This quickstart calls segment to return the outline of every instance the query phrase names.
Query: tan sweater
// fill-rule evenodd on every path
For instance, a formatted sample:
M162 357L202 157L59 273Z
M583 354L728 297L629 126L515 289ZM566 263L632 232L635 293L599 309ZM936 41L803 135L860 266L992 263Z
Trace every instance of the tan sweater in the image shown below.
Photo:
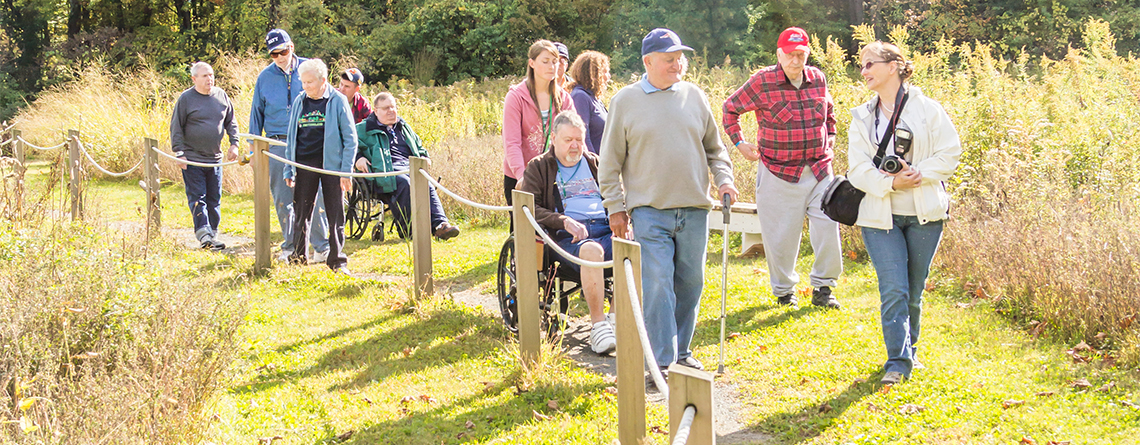
M604 205L611 214L645 206L661 209L690 207L711 208L712 202L708 195L710 171L718 187L733 182L732 165L727 151L720 138L720 131L705 94L696 85L682 81L668 89L646 94L640 81L623 88L611 100L609 114L601 144L598 178Z

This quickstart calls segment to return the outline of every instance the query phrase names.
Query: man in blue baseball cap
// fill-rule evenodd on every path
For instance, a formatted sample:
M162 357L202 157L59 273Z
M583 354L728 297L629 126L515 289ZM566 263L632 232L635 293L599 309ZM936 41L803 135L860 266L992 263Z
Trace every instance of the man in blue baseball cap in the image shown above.
M733 184L732 166L728 153L719 136L719 129L705 93L696 85L682 80L685 64L684 50L690 50L673 31L658 27L643 38L642 53L646 73L641 80L622 89L612 98L609 117L602 137L598 175L604 205L609 212L611 229L615 236L636 240L641 244L644 315L650 343L658 365L663 371L673 363L703 370L703 365L692 356L691 344L703 285L708 231L707 222L712 203L707 194L710 172L718 186L718 197L727 195L735 202L737 192Z
M258 76L255 84L249 122L249 132L284 142L288 133L289 115L293 100L298 95L303 93L297 67L307 59L295 56L293 43L287 32L281 29L273 29L267 33L265 41L272 63L262 70ZM293 189L286 185L284 180L285 164L271 159L269 163L271 190L280 227L284 239L278 259L285 262L294 249L292 231L294 223ZM310 233L310 242L316 254L309 256L314 262L325 262L329 249L327 219L317 216L313 221L315 226ZM322 193L318 192L314 213L325 213L325 208ZM285 157L285 146L271 145L269 151L278 156Z

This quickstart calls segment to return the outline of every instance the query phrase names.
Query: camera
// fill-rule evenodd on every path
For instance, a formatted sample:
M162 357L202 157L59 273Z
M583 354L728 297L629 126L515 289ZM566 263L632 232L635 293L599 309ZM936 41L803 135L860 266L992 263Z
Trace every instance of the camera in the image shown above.
M903 169L904 161L902 157L908 153L911 147L912 139L912 133L905 129L899 128L895 130L895 154L889 155L884 158L881 164L881 169L890 174L895 174L899 172Z

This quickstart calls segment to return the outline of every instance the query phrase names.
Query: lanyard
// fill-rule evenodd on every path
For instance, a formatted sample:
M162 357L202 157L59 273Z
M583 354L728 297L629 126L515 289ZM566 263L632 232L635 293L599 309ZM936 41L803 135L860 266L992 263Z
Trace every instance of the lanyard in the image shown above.
M547 116L544 120L542 116L541 110L538 110L539 115L544 137L543 142L544 140L543 152L547 151L550 145L551 129L551 122L554 114L553 105L553 93L550 97L550 103L548 106Z
M562 174L562 169L560 165L557 176L556 174L556 178L561 184L561 190L563 198L566 198L567 196L566 186L569 181L574 179L580 168L584 160L583 156L576 165L568 180L563 179Z

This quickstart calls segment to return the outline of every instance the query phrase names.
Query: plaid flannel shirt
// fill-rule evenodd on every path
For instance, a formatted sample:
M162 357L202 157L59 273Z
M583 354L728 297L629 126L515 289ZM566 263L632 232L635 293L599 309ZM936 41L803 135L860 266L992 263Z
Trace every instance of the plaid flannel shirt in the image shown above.
M774 175L792 183L797 183L805 166L809 166L817 180L822 180L831 173L831 162L834 155L828 140L836 134L834 103L827 89L824 74L816 67L804 66L802 88L797 88L790 83L778 64L760 70L726 100L723 106L723 124L733 143L738 145L743 139L739 122L740 115L754 111L758 124L757 143L761 160Z

